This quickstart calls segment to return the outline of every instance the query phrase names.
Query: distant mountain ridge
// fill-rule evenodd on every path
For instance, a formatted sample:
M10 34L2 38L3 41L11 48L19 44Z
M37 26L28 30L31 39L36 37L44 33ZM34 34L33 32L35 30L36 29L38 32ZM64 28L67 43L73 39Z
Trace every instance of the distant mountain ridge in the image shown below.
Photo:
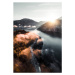
M13 24L19 26L20 25L24 26L25 25L37 25L39 23L31 19L25 18L20 20L15 20Z
M32 29L33 30L38 28L43 24L46 22L44 21L37 22L31 19L27 18L24 18L20 20L14 20L13 23L14 30L23 30L28 29L28 30Z

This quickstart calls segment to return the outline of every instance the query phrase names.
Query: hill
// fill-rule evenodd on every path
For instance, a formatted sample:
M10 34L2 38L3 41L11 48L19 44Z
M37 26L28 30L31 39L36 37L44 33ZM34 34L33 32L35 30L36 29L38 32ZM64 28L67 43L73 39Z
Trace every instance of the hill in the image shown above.
M61 37L62 29L62 20L60 19L58 19L53 22L49 21L39 27L38 30L39 30L49 35L56 37Z

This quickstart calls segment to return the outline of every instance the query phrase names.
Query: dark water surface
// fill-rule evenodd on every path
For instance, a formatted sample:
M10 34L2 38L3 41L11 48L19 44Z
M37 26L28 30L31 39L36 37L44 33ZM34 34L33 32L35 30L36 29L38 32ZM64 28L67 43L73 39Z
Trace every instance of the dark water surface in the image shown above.
M58 61L61 62L62 52L62 39L57 37L53 37L40 31L35 29L35 30L30 31L33 32L39 35L39 37L40 35L43 40L44 45L43 46L43 50L46 49L51 49L49 48L53 49L54 53L55 56Z

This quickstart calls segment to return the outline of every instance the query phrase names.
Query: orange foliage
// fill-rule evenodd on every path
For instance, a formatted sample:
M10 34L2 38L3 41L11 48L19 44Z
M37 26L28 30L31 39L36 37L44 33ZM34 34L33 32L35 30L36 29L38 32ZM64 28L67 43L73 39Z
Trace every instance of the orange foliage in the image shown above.
M31 61L30 61L32 57L30 49L30 45L34 42L37 37L38 39L37 43L41 42L43 40L39 38L39 36L34 33L22 31L21 30L19 31L14 32L14 37L13 42L14 46L13 44L14 48L13 46L14 50L14 72L35 72L35 68L34 67L31 63ZM33 48L33 52L36 57L40 57L39 54L41 54L41 50L38 49L34 50ZM47 71L45 70L49 71L51 70L47 70L47 68L44 69L43 65L42 67L42 63L40 67L42 68L42 71Z

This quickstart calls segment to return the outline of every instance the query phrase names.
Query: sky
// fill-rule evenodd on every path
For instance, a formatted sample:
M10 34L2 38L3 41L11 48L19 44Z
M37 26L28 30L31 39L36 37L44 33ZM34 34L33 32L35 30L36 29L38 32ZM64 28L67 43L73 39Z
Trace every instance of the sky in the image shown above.
M34 19L32 20L39 21L48 21L56 19L61 17L62 15L62 3L60 2L14 2L13 5L13 16L14 20L19 20L25 18Z

